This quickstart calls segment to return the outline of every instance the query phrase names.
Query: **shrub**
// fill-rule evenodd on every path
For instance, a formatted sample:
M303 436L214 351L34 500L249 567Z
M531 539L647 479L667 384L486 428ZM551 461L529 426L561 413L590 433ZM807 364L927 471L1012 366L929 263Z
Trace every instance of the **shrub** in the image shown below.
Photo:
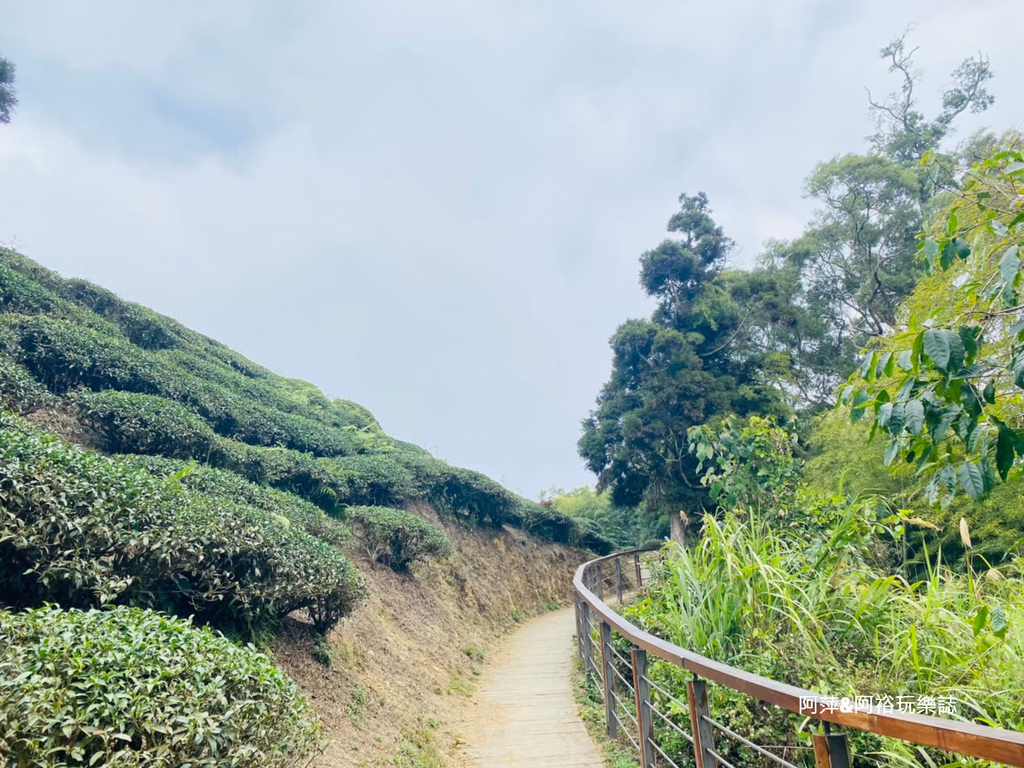
M365 591L358 573L346 558L330 546L256 508L201 495L122 462L88 453L7 417L0 438L0 599L14 605L35 606L47 601L83 607L115 601L177 613L245 633L260 631L291 611L306 610L320 631L326 631L358 603Z
M0 353L0 404L5 408L23 415L54 403L55 399L47 389L43 386L22 366Z
M351 507L346 510L347 519L359 529L360 538L366 547L368 556L399 572L406 571L412 561L429 557L448 557L453 547L449 537L434 524L408 511L385 507Z
M103 438L107 448L110 452L152 454L175 458L192 458L203 461L209 460L214 442L214 433L206 423L192 411L179 403L157 396L111 390L96 392L86 390L74 394L72 400L79 412L81 421L96 430Z
M151 358L142 350L130 344L126 339L67 321L44 316L3 315L3 323L16 339L18 360L43 384L53 393L62 394L75 387L84 386L96 389L113 388L156 393L153 383L156 374Z
M49 768L69 766L162 766L166 768L231 765L240 768L283 768L302 765L317 751L322 733L307 702L297 694L295 685L263 654L231 642L208 629L193 627L190 622L135 608L64 612L52 606L22 613L0 612L0 752L16 765Z
M185 461L152 456L125 456L118 459L141 468L155 476L173 476L186 486L202 494L226 500L234 500L281 517L310 534L330 544L340 544L349 538L349 531L342 522L328 515L317 506L293 494L250 482L234 473Z

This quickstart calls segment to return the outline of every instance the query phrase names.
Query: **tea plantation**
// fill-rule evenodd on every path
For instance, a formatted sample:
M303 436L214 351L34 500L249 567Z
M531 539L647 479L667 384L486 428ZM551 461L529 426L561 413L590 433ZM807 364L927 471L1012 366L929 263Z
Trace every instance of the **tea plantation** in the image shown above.
M426 501L443 517L467 526L515 526L545 539L608 551L611 543L564 515L515 495L484 475L439 461L422 448L387 437L370 412L349 401L326 398L314 385L276 375L207 337L86 281L65 279L11 250L0 249L0 542L0 752L15 756L16 765L48 766L109 765L301 765L317 748L319 728L292 684L255 648L291 617L326 635L367 593L361 575L342 550L348 546L404 574L415 560L448 557L453 543L439 526L403 507ZM244 690L247 700L239 705L231 693Z

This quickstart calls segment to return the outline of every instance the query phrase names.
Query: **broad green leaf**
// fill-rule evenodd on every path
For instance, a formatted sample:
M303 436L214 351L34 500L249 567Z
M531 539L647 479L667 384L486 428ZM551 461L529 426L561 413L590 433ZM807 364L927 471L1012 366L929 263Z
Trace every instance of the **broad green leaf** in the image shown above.
M961 464L957 471L957 477L961 486L970 497L976 501L982 501L985 495L985 484L982 469L976 462L966 462Z
M963 343L957 333L944 329L929 329L924 332L923 347L925 353L936 368L945 373L958 369L963 362L965 352Z
M1000 273L1005 283L1011 288L1020 270L1020 259L1018 255L1018 245L1013 245L1006 249L1000 261L999 266Z
M973 633L974 637L978 637L984 629L987 623L989 612L987 606L982 605L979 609L972 623Z
M919 400L911 400L905 404L905 422L907 430L912 434L916 436L920 436L923 430L925 419L925 413L923 403Z
M1009 472L1013 465L1015 459L1017 442L1017 436L1015 432L1007 426L1000 424L998 431L996 450L996 465L1000 478L1004 481L1006 480Z
M905 423L906 415L905 417L906 403L896 403L890 411L887 425L888 429L891 434L898 437L903 430Z
M879 428L886 428L888 424L894 407L892 403L887 402L880 405L876 415L876 423Z
M1001 606L997 606L992 612L990 625L992 630L997 637L1001 639L1005 637L1009 624L1007 615L1005 609Z

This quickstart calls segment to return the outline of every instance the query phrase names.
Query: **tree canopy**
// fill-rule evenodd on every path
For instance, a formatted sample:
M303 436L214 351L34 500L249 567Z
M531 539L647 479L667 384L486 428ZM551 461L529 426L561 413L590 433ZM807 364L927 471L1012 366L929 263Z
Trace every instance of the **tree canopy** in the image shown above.
M625 321L612 336L613 370L598 399L597 407L585 421L578 448L588 467L598 475L600 488L608 488L615 504L632 506L644 501L660 511L698 509L708 497L688 446L687 429L728 413L786 413L782 392L770 382L771 355L751 342L751 297L755 295L750 274L724 268L732 243L713 219L705 194L680 195L681 208L669 221L667 230L674 235L640 257L640 283L647 294L659 300L651 319Z
M14 88L15 74L15 65L6 58L0 57L0 123L9 123L14 109L17 104L16 92Z

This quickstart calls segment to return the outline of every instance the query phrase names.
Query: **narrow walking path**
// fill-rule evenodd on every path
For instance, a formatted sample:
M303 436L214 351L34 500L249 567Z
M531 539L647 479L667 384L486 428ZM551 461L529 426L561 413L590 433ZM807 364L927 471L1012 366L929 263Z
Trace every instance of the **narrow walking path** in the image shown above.
M487 664L463 731L471 764L480 768L605 768L602 754L592 741L577 713L571 689L570 672L572 661L571 639L575 631L573 609L563 609L531 620L496 651Z

